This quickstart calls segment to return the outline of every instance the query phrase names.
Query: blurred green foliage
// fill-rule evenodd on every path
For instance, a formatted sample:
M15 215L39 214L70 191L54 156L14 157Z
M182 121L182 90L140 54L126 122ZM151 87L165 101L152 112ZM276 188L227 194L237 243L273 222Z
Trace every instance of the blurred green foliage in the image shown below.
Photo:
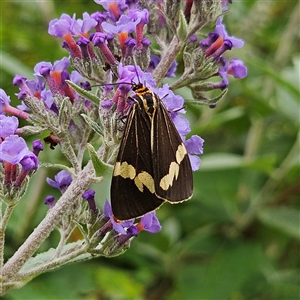
M56 272L44 274L28 283L25 287L8 293L4 299L195 299L299 299L299 270L300 262L299 227L300 223L299 204L299 33L300 6L298 1L234 1L224 19L230 34L245 40L245 47L227 54L243 59L248 67L249 76L242 80L231 79L228 93L215 110L187 104L188 116L192 125L192 134L200 134L205 140L205 149L200 170L195 173L195 190L193 199L179 206L165 205L157 212L164 229L154 236L144 232L132 242L131 248L122 256L110 259L100 258L80 264L67 266ZM1 12L1 86L11 97L14 103L19 104L14 95L18 90L10 84L15 73L31 77L33 66L40 61L55 61L67 54L60 46L60 42L47 34L48 22L64 13L81 15L85 11L91 13L99 8L93 1L54 1L3 1L0 6ZM42 204L46 194L54 192L45 185L45 177L54 175L58 170L40 170L39 176L35 177L27 194L13 216L6 237L6 258L10 256L26 238L43 217L48 209ZM51 152L48 148L41 156L41 160L63 161L59 149ZM46 249L57 242L57 237L55 233L42 245ZM183 88L181 92L187 100L191 95ZM97 190L108 189L109 181ZM104 199L99 199L99 206L102 207Z

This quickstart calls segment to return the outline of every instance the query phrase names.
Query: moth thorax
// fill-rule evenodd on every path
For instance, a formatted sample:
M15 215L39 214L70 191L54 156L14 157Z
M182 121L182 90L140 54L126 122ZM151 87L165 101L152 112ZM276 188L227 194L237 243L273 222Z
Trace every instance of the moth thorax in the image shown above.
M155 96L154 97L153 93L149 92L150 93L146 93L141 97L142 99L144 108L147 114L151 117L153 117L153 116L156 111L157 106L157 102Z
M134 88L133 89L137 95L142 96L148 93L151 93L150 89L143 85L139 86L137 86Z

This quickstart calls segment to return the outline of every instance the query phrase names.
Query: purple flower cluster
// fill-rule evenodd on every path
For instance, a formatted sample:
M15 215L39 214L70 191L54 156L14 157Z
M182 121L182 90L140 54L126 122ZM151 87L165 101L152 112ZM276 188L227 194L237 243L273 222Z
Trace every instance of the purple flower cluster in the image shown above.
M115 242L113 247L119 248L124 246L133 237L138 235L142 231L147 231L151 233L156 233L161 230L161 226L156 216L155 212L151 212L142 217L136 224L135 220L131 220L120 222L114 217L110 203L106 200L104 205L104 209L103 214L100 215L100 210L97 208L95 198L95 190L88 190L82 194L82 198L86 200L88 203L89 210L92 217L91 224L94 224L102 220L102 226L99 227L97 234L99 241L103 239L107 233L113 231L113 235L115 238ZM51 209L54 205L54 196L49 196L45 198L45 202Z
M134 220L132 220L121 222L115 219L109 202L106 200L104 208L104 214L109 218L108 222L113 229L122 236L121 239L123 243L132 237L137 236L140 231L147 231L151 233L156 233L161 230L161 226L156 216L155 212L151 212L142 217L137 224L134 224Z
M70 60L65 57L53 64L49 62L39 62L34 68L34 74L36 78L35 80L27 80L24 76L16 75L13 81L14 85L18 86L20 91L18 95L19 100L23 100L27 97L33 97L42 100L44 103L46 110L50 110L58 114L58 109L52 97L56 95L67 96L72 103L77 96L66 82L67 79L77 84L82 80L82 76L76 71L72 71L70 75L67 69L70 67ZM22 105L17 107L21 110L28 111L29 109L22 101ZM45 88L47 83L49 89Z
M228 87L229 83L228 74L232 74L236 78L243 78L247 76L247 69L243 62L237 58L233 58L230 62L223 56L224 52L233 48L240 48L244 46L244 41L233 36L229 36L222 21L222 17L219 17L217 21L215 31L208 34L208 38L200 41L199 44L201 48L205 51L205 56L208 58L214 59L217 64L220 65L218 73L222 80L221 82L214 85L213 88L217 88L224 89Z
M17 187L21 186L25 178L28 173L37 169L38 167L38 160L37 156L42 149L43 151L43 147L39 139L33 142L33 151L30 151L24 139L16 134L19 122L17 118L13 116L11 117L3 115L0 115L0 161L4 166L5 171L4 174L4 185L13 185ZM18 173L18 163L21 167L21 171Z

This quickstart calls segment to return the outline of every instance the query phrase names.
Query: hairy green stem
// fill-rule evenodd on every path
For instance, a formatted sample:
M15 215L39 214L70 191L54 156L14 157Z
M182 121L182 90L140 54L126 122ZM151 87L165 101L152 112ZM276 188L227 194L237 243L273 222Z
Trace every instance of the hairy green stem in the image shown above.
M48 214L45 217L28 238L8 261L4 266L2 270L2 274L5 278L6 281L10 280L17 277L17 273L25 263L35 252L39 248L41 244L50 234L72 204L72 200L82 193L92 183L94 175L94 170L91 162L89 162L87 166L82 170L72 182L67 190L53 208L49 210Z
M174 35L173 39L169 45L168 49L164 52L158 65L154 70L153 72L153 76L156 82L157 86L161 86L160 85L165 75L169 69L172 63L180 52L183 46L183 42L179 41L178 37Z

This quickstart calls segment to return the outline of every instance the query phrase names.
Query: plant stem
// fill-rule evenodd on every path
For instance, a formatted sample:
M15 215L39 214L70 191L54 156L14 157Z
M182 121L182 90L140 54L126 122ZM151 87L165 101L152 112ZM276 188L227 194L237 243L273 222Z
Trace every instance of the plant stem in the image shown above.
M48 213L27 239L3 267L2 274L5 278L5 281L8 281L16 277L17 277L17 273L25 263L35 252L39 248L41 244L50 234L72 204L72 200L82 193L92 183L94 175L94 170L91 162L89 162L85 168L80 172L60 199L52 209L50 209Z
M3 274L4 256L4 252L5 236L5 232L8 222L13 211L16 205L16 203L14 203L14 204L6 206L6 208L4 214L2 219L1 217L0 230L0 295L2 295L2 291L3 285L2 286L3 280Z
M182 42L178 40L177 36L174 36L169 46L166 50L162 56L160 61L158 65L154 70L153 72L153 76L156 82L156 83L158 87L161 83L165 75L169 69L172 63L181 50L182 48L183 43Z

